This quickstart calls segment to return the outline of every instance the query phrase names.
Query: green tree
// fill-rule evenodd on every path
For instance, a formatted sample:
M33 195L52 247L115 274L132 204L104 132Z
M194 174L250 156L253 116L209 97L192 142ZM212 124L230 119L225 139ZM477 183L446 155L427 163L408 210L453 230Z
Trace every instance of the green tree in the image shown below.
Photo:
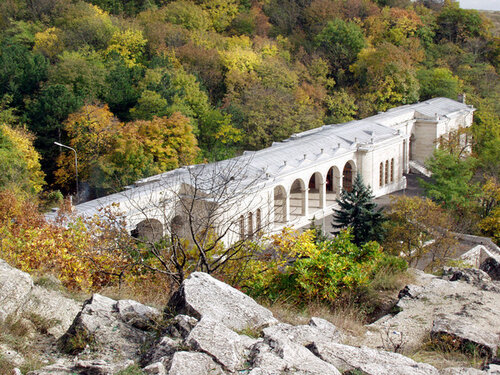
M446 97L454 99L457 98L460 83L458 77L454 75L448 68L435 68L430 70L425 69L417 72L417 76L420 86L420 99L425 100L436 97Z
M485 31L483 22L478 11L460 8L459 3L457 2L449 2L442 10L437 18L436 40L444 39L456 43L461 43L470 38L478 37Z
M332 21L329 21L323 29L315 38L315 44L330 62L334 70L346 69L355 61L358 54L365 46L365 42L363 32L359 26L352 22L347 22L339 18L337 18Z
M431 182L420 181L427 195L434 200L440 203L445 207L459 212L463 212L474 207L477 203L478 185L472 181L477 163L477 159L471 157L463 158L457 154L452 154L445 150L437 149L432 156L426 163L427 168L432 172Z
M377 205L373 200L374 197L372 193L371 188L364 185L361 175L358 173L355 178L351 191L343 190L340 196L336 201L340 208L334 210L332 227L341 229L344 228L352 228L352 232L354 237L353 241L356 245L360 245L370 241L380 241L383 237L383 232L382 225L385 219L382 213L382 209L377 209ZM336 235L339 231L332 233Z

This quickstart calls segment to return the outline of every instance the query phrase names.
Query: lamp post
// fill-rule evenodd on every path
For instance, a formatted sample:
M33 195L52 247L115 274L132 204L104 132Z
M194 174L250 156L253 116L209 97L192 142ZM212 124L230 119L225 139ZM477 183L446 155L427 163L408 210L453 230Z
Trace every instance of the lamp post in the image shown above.
M53 143L61 147L63 147L69 149L73 151L75 155L75 164L76 182L76 203L78 203L79 194L78 175L78 170L77 153L75 149L71 147L64 145L58 142L55 142Z

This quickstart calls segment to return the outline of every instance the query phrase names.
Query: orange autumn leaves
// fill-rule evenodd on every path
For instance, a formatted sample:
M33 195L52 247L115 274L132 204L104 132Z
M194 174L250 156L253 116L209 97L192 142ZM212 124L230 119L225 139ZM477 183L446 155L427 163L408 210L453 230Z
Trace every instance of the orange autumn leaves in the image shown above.
M171 116L155 117L151 120L138 120L126 123L119 122L117 118L110 112L107 105L86 105L77 112L70 115L65 123L65 128L71 141L69 145L77 150L79 168L78 173L81 180L90 182L94 186L105 189L117 189L121 186L127 185L144 176L155 174L194 162L199 152L196 139L189 119L178 112L174 112ZM59 167L56 173L57 182L62 186L68 187L72 186L74 179L74 155L68 152L63 152L57 162Z

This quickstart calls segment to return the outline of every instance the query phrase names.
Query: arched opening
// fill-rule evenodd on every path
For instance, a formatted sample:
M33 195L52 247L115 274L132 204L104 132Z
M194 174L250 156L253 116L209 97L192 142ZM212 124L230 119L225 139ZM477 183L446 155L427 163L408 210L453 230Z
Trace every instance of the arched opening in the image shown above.
M256 232L260 232L262 228L262 223L261 210L260 208L256 210Z
M389 162L387 159L385 162L385 175L384 177L386 178L384 180L386 185L387 184L389 183Z
M382 162L381 161L379 168L379 186L382 187L384 183L384 167Z
M324 193L323 188L323 177L319 172L315 172L309 179L308 188L309 188L308 195L308 203L309 213L313 212L322 208L323 208L323 197Z
M274 189L274 222L280 224L286 223L286 191L283 186L276 186Z
M394 158L391 159L390 168L390 182L393 183L394 181Z
M353 181L354 168L350 161L345 164L343 171L342 188L348 192L352 191Z
M339 170L336 166L332 166L328 171L326 181L326 205L329 206L334 204L336 199L339 192L340 174Z
M403 142L403 173L404 173L408 172L406 170L408 163L408 154L407 143L405 139Z
M290 219L296 218L300 216L305 216L305 189L304 182L300 179L296 179L293 183L291 187L290 194Z
M163 224L159 220L155 219L146 219L137 224L136 228L131 233L133 237L151 242L158 242L163 236Z
M249 213L248 214L248 218L247 233L249 238L252 239L254 234L253 216L253 213L251 212Z
M415 136L413 133L410 137L409 142L409 159L410 161L415 159L414 150L414 146Z
M244 240L245 236L245 220L243 215L241 215L239 219L239 230L240 240Z

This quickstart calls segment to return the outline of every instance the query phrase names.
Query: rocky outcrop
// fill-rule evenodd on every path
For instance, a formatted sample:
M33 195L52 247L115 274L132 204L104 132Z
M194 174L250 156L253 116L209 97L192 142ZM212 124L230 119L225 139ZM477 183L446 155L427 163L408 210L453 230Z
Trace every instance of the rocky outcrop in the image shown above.
M311 344L310 348L317 356L345 372L355 370L362 371L363 374L370 375L439 375L439 373L434 367L427 364L418 363L407 357L400 354L364 347L355 347L334 343L329 343L319 342Z
M130 300L118 301L96 294L86 302L68 330L60 340L60 346L72 355L29 375L80 374L111 375L133 363L138 363L146 375L237 375L283 375L287 374L316 375L362 374L367 375L417 375L494 374L496 370L493 364L484 370L451 368L440 371L428 364L420 363L393 351L403 350L414 334L423 340L453 337L483 350L490 359L495 354L498 343L497 321L499 317L497 285L482 271L448 269L442 278L420 273L417 278L418 285L409 285L400 292L398 305L400 312L394 316L387 316L370 326L370 333L363 339L380 348L347 345L342 342L347 337L328 321L313 317L308 324L295 326L277 321L271 312L240 292L206 274L196 273L184 282L179 292L174 295L162 318L157 310ZM394 346L399 337L401 345Z
M140 358L140 349L152 335L148 331L153 325L154 317L158 318L160 314L157 310L140 304L134 301L117 301L95 293L85 304L69 329L59 340L59 347L68 354L77 354L88 348L99 348L101 357L112 360L117 356L135 360Z
M229 328L237 331L241 331L247 329L257 329L278 323L271 312L258 304L248 296L224 283L204 273L196 272L189 276L183 283L181 287L174 295L168 305L166 312L169 315L174 316L178 314L184 314L192 316L198 319L205 317L213 319L220 322Z
M26 273L12 267L4 261L0 259L0 322L4 321L10 314L18 313L28 300L34 285L31 277Z
M477 269L466 269L446 268L443 277L432 276L416 271L416 282L420 285L409 285L400 292L400 299L396 306L400 312L393 316L389 315L368 326L368 331L363 341L368 346L392 350L394 344L401 345L402 349L408 351L418 349L422 343L432 339L436 343L452 349L479 354L487 358L494 356L500 343L500 327L498 323L500 319L500 287L484 272Z

